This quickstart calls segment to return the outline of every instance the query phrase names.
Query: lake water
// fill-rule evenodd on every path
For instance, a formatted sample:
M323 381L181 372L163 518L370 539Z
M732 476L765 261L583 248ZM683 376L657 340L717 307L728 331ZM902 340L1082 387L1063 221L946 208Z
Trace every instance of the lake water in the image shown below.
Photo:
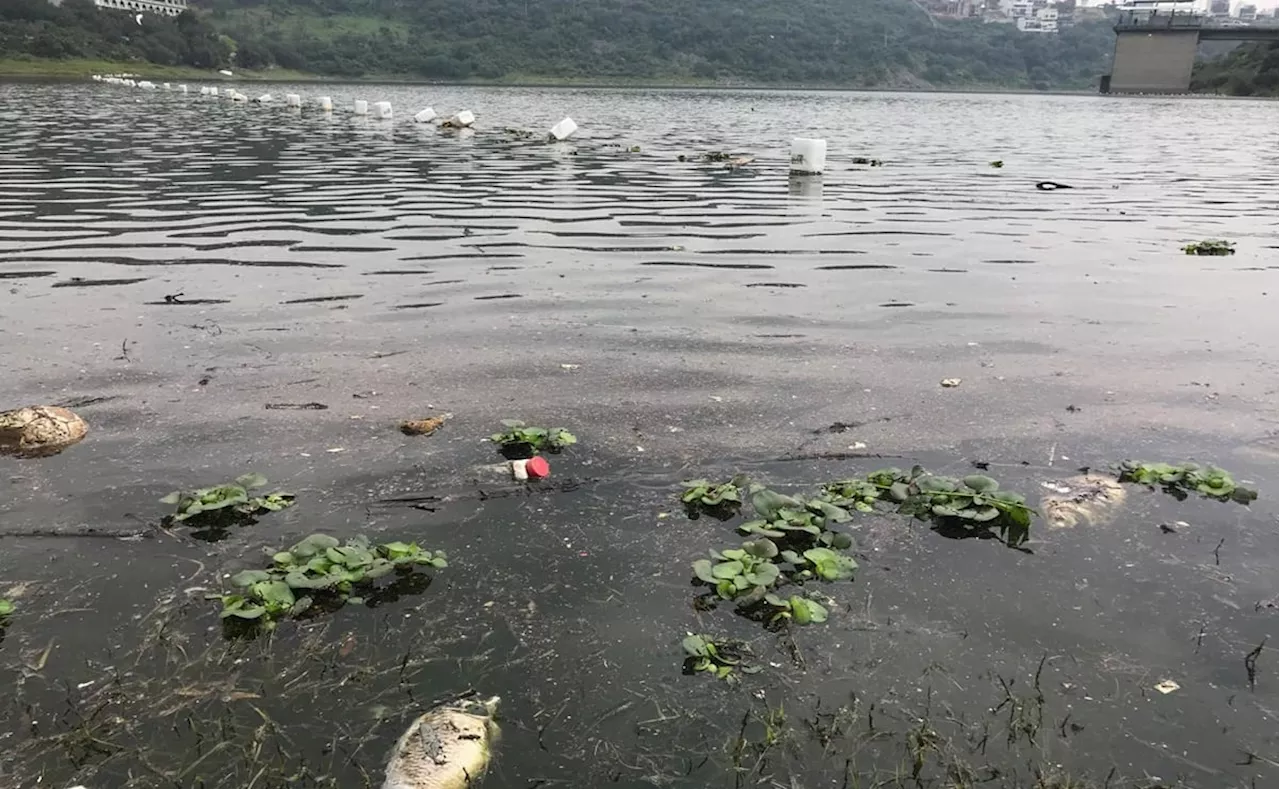
M0 407L67 402L92 424L88 439L54 458L0 461L0 589L19 603L0 642L0 787L377 787L391 743L425 706L469 689L503 696L503 738L485 789L549 787L1142 786L1245 787L1277 781L1277 104L1268 102L1097 97L272 85L273 105L92 84L4 83L0 94ZM732 525L686 520L676 501L682 479L743 474L793 492L889 464L964 475L977 463L1034 502L1052 481L1127 459L1216 462L1260 489L1252 507L1172 497L1131 486L1122 512L1110 521L1057 530L1034 524L1029 554L986 540L950 540L900 517L855 520L860 570L853 582L827 585L832 619L779 635L721 609L695 610L688 562L736 540ZM314 531L420 542L452 557L432 579L249 642L223 640L213 592L221 578ZM228 480L252 469L298 495L298 504L214 543L156 527L167 491ZM509 417L572 429L581 440L532 492L487 467L500 460L484 438ZM681 639L689 631L747 639L764 670L734 686L681 672ZM791 137L825 137L830 163L821 180L787 177ZM448 134L409 119L422 106L478 114L474 134ZM503 129L542 131L567 114L582 128L566 145L526 140ZM431 438L401 436L397 421L445 411L454 417ZM1179 247L1209 237L1235 241L1233 257L1188 257ZM394 122L352 116L353 99L393 102ZM700 158L719 151L756 156L740 170ZM282 106L287 91L305 96L301 112ZM315 111L319 94L334 96L336 113Z

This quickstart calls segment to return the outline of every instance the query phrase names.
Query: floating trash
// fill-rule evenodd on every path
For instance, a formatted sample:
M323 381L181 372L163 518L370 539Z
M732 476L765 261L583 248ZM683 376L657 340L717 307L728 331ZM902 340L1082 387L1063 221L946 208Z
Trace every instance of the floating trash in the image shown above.
M945 388L952 388L960 386L963 380L959 378L945 378L940 381L940 385Z
M383 789L472 789L485 771L491 758L491 744L497 740L499 731L493 717L500 699L494 697L486 701L446 705L430 711L414 721L397 743L388 764Z
M74 412L58 406L29 406L0 413L0 453L25 458L34 458L54 455L82 440L88 432L88 424Z
M1098 475L1087 474L1082 476L1042 483L1051 493L1041 498L1040 507L1043 516L1051 528L1071 528L1083 522L1093 525L1102 525L1110 521L1127 496L1124 487L1115 479Z
M419 435L430 435L440 428L452 415L450 413L419 420L406 420L400 423L399 428L403 434L416 436Z
M417 123L428 123L435 119L438 116L432 107L426 107L414 115L413 120Z
M446 128L466 128L471 126L475 120L475 116L470 110L462 110L445 121L441 125Z
M551 128L549 133L551 138L557 141L562 141L569 138L577 131L578 127L576 123L570 117L566 117Z
M327 112L333 112L333 105L332 98L328 96L323 96L316 99L322 111Z
M821 139L796 138L792 140L790 166L790 173L796 175L821 175L825 168L827 145L826 141Z
M355 100L353 107L354 114L363 116L368 114L368 102L364 100Z
M265 104L266 103L270 103L273 99L272 95L268 93L269 94L263 94L254 99L255 103Z
M384 101L374 103L374 113L377 118L385 120L391 120L393 116L392 106L390 102Z
M287 106L294 107L301 107L301 98L299 94L290 93L285 96Z

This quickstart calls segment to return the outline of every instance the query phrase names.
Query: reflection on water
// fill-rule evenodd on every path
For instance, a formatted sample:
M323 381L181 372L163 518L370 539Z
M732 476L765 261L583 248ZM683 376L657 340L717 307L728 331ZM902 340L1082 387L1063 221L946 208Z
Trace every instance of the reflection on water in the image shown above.
M1274 103L1011 96L325 86L273 89L393 102L396 122L97 85L6 84L0 100L0 402L75 402L92 425L88 440L53 459L5 467L4 534L135 534L165 492L258 469L299 493L299 504L210 545L163 533L142 541L0 536L0 596L17 584L21 608L0 643L0 785L377 787L389 746L422 707L470 688L504 696L504 743L486 787L918 785L1057 786L1068 776L1211 787L1275 782L1275 610L1276 108ZM1263 491L1254 507L1170 501L1137 490L1112 524L1036 535L1031 556L982 541L950 541L891 517L859 521L860 576L831 588L833 620L780 638L727 614L692 609L687 562L736 539L731 527L682 520L671 495L681 478L745 473L797 488L889 463L957 474L981 457L1009 488L1033 493L1082 464L1106 465L1119 453L1220 459ZM211 594L219 576L315 530L417 540L452 557L433 582L247 643L221 641ZM532 496L485 468L497 458L476 440L511 416L566 423L584 442L553 462L553 485ZM746 638L767 669L738 688L680 673L679 637L689 630ZM828 139L828 172L820 179L787 176L788 140L798 135ZM405 119L423 105L477 111L478 130L457 137ZM545 129L567 113L583 128L569 144L530 142L500 128ZM457 415L431 439L401 437L394 422L448 409ZM1234 258L1185 258L1181 243L1218 236L1238 242ZM735 170L696 160L703 151L749 151L757 161Z

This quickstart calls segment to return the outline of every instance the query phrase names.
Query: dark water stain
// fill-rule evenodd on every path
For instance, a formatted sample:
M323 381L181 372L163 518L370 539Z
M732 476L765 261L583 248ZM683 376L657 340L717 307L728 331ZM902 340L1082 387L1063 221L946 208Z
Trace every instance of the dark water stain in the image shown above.
M149 281L147 277L139 278L105 279L95 279L73 278L70 280L58 282L51 285L52 288L85 287L114 286L136 284L142 282Z
M498 300L509 299L522 298L522 294L499 294L497 295L493 295L477 296L472 298L478 301Z
M968 273L968 270L963 269L945 268L936 268L932 269L928 269L929 272L934 273Z
M807 287L805 284L797 283L777 282L779 283L749 283L745 284L745 287L752 288L800 288Z
M645 261L638 264L643 266L666 267L682 267L743 270L763 270L776 268L772 265L766 264L723 263L683 262Z
M0 280L7 279L14 279L37 278L57 275L57 271L47 270L41 271L12 271L8 272L0 271Z
M364 298L364 294L348 294L344 295L309 297L287 300L280 303L282 304L304 304L346 301Z
M443 302L426 302L422 303L412 303L396 305L392 305L392 309L398 310L417 309L429 308L443 305Z
M982 261L984 263L1002 265L1027 265L1034 264L1038 261L1023 259L987 259Z
M878 305L878 306L883 307L893 308L904 307L911 307L916 305L911 302L886 302Z
M897 269L897 266L886 264L835 264L816 267L816 270L829 270L833 271L850 270L886 270Z
M486 268L486 272L503 271L510 271L521 270L525 267L519 266L490 266Z

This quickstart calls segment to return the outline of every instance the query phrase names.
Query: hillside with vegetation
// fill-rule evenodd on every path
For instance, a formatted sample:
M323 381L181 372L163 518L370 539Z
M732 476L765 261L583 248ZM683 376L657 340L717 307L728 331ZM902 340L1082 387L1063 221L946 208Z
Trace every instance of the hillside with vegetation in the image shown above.
M388 76L431 79L505 81L536 80L818 85L860 87L926 87L1090 88L1108 67L1114 36L1105 20L1082 23L1055 34L1022 33L1011 25L935 19L910 0L696 0L321 0L197 0L199 9L172 20L147 16L139 26L130 14L93 10L86 0L67 0L59 9L42 0L0 0L0 56L85 57L255 69L277 67L343 77Z
M1243 44L1216 58L1197 62L1192 74L1192 90L1197 92L1216 93L1237 96L1277 96L1277 88L1280 81L1280 46L1275 42L1256 42Z

